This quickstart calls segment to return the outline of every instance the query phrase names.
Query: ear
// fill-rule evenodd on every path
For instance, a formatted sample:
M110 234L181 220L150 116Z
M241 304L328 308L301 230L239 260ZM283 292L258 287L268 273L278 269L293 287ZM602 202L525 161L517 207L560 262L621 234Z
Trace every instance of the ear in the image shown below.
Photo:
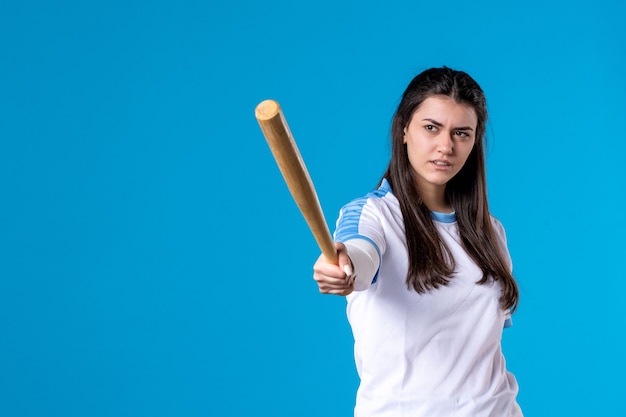
M403 144L406 144L407 142L406 137L407 131L407 127L404 127L403 132Z

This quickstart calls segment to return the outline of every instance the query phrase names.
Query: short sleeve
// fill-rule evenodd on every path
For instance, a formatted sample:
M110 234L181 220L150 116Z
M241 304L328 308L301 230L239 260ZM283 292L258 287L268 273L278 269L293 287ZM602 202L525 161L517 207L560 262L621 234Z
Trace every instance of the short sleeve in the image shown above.
M511 257L508 249L507 242L506 233L503 226L500 221L493 217L492 218L492 224L497 237L499 246L504 256L510 271L514 270Z
M385 250L385 246L384 231L382 225L380 212L372 199L365 197L353 201L347 204L341 209L335 232L335 240L342 242L357 239L363 239L369 242L376 250L380 258Z

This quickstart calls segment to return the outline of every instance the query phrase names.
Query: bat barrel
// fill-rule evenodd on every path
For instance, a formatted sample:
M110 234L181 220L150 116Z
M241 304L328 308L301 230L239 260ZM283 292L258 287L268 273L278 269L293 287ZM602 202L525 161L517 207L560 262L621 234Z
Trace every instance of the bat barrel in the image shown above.
M314 236L323 254L329 262L337 263L337 253L330 232L326 223L320 203L312 181L278 102L271 100L265 100L258 104L255 110L255 115L263 133L293 198L298 206Z

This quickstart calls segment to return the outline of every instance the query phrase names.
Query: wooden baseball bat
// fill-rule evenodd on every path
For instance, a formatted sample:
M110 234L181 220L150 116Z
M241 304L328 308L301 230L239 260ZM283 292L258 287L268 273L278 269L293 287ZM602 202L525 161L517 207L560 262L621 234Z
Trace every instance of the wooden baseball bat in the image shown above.
M301 155L278 102L271 100L265 100L258 104L255 110L255 115L292 196L298 206L317 242L323 254L328 261L337 264L337 253L322 211L318 196Z

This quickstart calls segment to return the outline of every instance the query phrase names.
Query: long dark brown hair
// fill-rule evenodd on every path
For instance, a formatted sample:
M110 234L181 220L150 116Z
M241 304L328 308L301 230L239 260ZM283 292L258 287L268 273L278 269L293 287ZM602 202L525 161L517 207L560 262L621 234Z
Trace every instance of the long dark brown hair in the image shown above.
M492 223L488 206L483 142L485 138L485 127L488 116L485 95L479 85L465 72L443 67L429 69L416 76L409 84L404 93L393 119L391 131L392 151L390 162L384 175L399 202L404 221L409 261L409 266L406 281L408 287L422 293L447 285L455 268L454 259L449 249L440 237L430 216L430 212L420 195L414 171L410 164L406 146L403 142L404 129L409 123L414 113L424 100L435 95L443 95L451 98L457 103L467 105L474 109L477 117L476 139L474 146L462 170L446 184L446 198L455 210L462 244L469 255L483 272L482 279L476 283L484 284L491 280L501 281L502 290L500 301L502 308L516 310L520 292L507 265L506 257L499 245Z

